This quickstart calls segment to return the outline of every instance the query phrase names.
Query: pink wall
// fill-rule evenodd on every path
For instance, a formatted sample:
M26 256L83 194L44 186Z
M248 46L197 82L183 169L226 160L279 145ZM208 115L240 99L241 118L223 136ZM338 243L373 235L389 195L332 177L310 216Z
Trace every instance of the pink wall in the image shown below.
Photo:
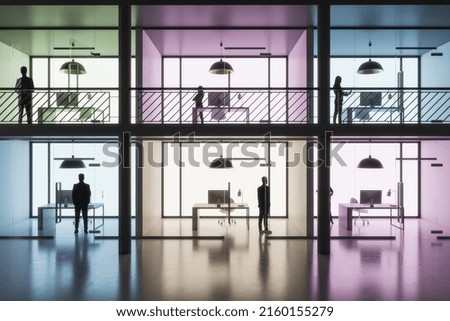
M162 58L160 53L146 32L144 31L142 35L142 87L162 88L162 83L161 79L162 75ZM143 92L141 99L142 105L142 122L161 122L162 118L162 111L161 107L162 105L161 90L147 90Z
M421 168L421 189L422 201L421 210L422 218L436 224L441 228L450 228L450 197L449 193L450 187L450 141L424 141L422 144L422 157L436 157L437 161L423 161ZM443 164L443 167L431 167L433 163Z
M308 54L307 46L308 46L307 32L305 30L289 54L288 59L288 87L303 88L308 86L307 77L307 70L308 66L307 62ZM289 93L289 111L288 118L289 122L307 122L307 108L308 96L305 90L297 91Z
M288 58L289 62L288 71L289 76L288 79L288 87L307 87L307 33L308 32L304 31L295 45L289 54Z

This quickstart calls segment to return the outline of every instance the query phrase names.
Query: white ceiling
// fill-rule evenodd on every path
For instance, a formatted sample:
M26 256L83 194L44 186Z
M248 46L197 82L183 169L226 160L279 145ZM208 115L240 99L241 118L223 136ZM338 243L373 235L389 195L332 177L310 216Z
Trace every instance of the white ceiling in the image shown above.
M219 41L224 40L224 46L265 46L273 54L287 54L301 32L297 28L317 27L317 7L296 5L258 6L160 6L134 6L132 23L134 27L152 28L148 31L161 53L169 55L216 55L220 54ZM372 55L398 55L402 54L417 55L424 51L396 51L395 46L438 46L450 41L450 5L412 6L348 6L331 7L331 27L341 29L331 31L331 54L336 55L368 55L368 41L373 42ZM76 45L93 46L103 55L117 55L118 35L114 29L118 26L118 7L111 6L2 6L0 12L0 28L26 28L26 30L0 30L0 41L31 55L68 55L68 52L52 50L54 46L68 46L72 39ZM93 27L101 30L67 30L73 28L88 29ZM89 52L74 52L79 55L89 55ZM240 52L234 54L252 54L255 52ZM430 28L444 28L444 30L434 30ZM51 30L64 27L66 30ZM372 27L378 30L367 29ZM347 30L354 28L359 30Z

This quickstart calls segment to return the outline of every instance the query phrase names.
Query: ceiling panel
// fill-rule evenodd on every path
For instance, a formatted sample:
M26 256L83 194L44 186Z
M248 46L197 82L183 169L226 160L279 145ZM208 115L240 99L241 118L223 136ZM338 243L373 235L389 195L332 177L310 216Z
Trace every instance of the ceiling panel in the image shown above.
M33 28L42 27L118 27L118 6L99 6L93 5L91 6L1 6L0 15L0 27L35 27Z
M194 55L205 56L253 56L258 55L262 52L269 52L273 55L287 55L291 50L304 31L302 30L147 30L147 33L154 43L162 55L173 55L190 56ZM267 49L249 50L226 50L225 47L264 47ZM220 42L224 43L221 51Z
M450 30L381 30L333 30L331 33L331 54L339 56L366 56L370 54L377 56L381 56L385 55L394 56L416 56L421 55L429 51L425 49L409 50L397 50L396 47L438 47L450 41ZM373 43L369 51L369 42Z
M331 26L336 27L450 27L450 5L337 5L331 7Z
M314 21L316 14L316 6L286 5L223 5L219 6L207 5L199 5L181 6L165 5L153 6L137 6L133 8L133 25L143 27L250 27L254 26L259 27L302 27L313 26Z
M317 6L288 5L244 6L233 5L215 6L188 6L150 5L148 6L133 6L133 26L153 28L148 32L162 54L173 55L221 55L219 44L221 39L225 46L265 46L273 55L284 55L288 53L302 31L295 28L317 26ZM395 5L375 6L362 5L358 6L341 5L331 7L331 26L343 30L332 30L331 35L331 54L336 55L365 55L369 53L368 42L372 41L372 55L416 55L424 53L424 50L408 51L399 51L394 48L400 46L439 46L450 41L450 5L410 6ZM57 45L67 46L72 38L77 44L90 45L94 43L95 51L105 55L117 55L117 34L111 30L82 31L66 30L53 31L47 29L58 28L116 28L118 24L117 6L2 6L0 13L0 28L28 28L28 30L0 30L0 41L31 55L46 55L55 56L68 53L54 52L53 47ZM226 51L226 55L254 55L255 51ZM447 29L443 30L432 30L439 27ZM372 26L380 30L369 30ZM347 30L355 27L357 31ZM388 28L400 28L395 31ZM406 27L420 28L414 30ZM38 27L42 30L31 30Z
M72 55L77 56L87 56L91 55L91 51L103 55L109 55L118 56L118 32L115 30L2 30L0 33L0 41L28 55L39 56L67 56ZM93 47L96 49L90 50L54 50L54 47L69 47L73 42L76 47Z

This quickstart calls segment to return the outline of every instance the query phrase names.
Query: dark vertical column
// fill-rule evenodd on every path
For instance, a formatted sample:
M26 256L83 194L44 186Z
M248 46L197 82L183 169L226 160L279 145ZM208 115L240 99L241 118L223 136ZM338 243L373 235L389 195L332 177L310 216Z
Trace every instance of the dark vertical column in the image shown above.
M318 121L320 125L325 125L329 124L330 118L330 105L329 101L330 93L330 5L319 5L318 12L318 85L319 89L318 98Z
M136 44L135 53L135 66L136 71L135 82L137 90L136 91L135 107L136 121L138 122L142 122L142 109L141 102L143 101L142 96L143 92L141 88L143 87L143 32L142 28L137 28L135 31L135 39Z
M131 88L131 8L127 5L120 5L119 8L119 122L123 125L127 125L131 123L131 109L130 105L131 99L130 86Z
M314 164L312 160L314 156L314 143L312 139L308 138L306 145L306 151L304 154L304 161L307 166L307 236L310 237L314 236L314 205L315 207L314 200L314 193L316 192L314 189Z
M314 88L314 72L313 68L314 64L314 32L312 28L309 28L306 30L307 34L307 67L308 65L307 72L307 88ZM314 120L314 101L313 97L317 94L312 90L308 89L307 95L308 99L308 122L313 124Z
M130 158L131 136L126 130L127 126L131 123L131 95L130 91L131 83L131 7L127 5L120 5L119 8L119 124L125 133L119 135L119 142L120 146L119 151L120 155L119 178L119 254L129 254L131 251L131 179Z
M331 132L327 132L326 128L330 121L330 40L330 5L319 5L318 12L318 83L319 87L318 102L318 121L324 132L319 135L318 144L318 254L330 254L330 222L329 218L330 212L330 169L329 165L330 161L330 140Z
M141 237L143 230L143 195L142 191L143 181L143 174L144 150L142 138L135 141L136 149L135 158L137 162L135 174L136 175L135 180L135 201L136 205L135 207L136 223L135 228L136 232L135 233L137 237Z
M308 139L304 156L306 156L305 162L307 166L307 236L312 237L314 234L314 195L316 192L314 188L314 164L312 160L314 159L314 137L308 137ZM312 28L306 29L307 35L307 88L314 88L314 71L312 66L314 66L314 32ZM312 90L308 89L308 123L314 123L314 100L313 98L316 93Z
M318 141L318 254L330 254L330 220L329 218L330 214L330 169L329 165L330 157L330 142L331 132L326 132L320 135Z
M143 29L138 27L135 31L136 45L135 52L136 77L135 75L136 91L135 107L136 121L138 123L142 122L142 108L141 104L143 100L142 98L143 92L142 88L143 84ZM136 236L138 237L142 236L142 226L143 222L142 211L142 195L143 171L142 169L144 148L141 139L136 139L136 151L135 158L138 163L136 169L135 185L136 221Z

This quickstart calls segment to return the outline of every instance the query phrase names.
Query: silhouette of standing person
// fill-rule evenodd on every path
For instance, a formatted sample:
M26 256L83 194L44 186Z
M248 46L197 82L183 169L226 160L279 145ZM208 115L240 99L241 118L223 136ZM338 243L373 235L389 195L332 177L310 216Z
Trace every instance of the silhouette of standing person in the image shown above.
M201 124L205 123L204 122L203 113L203 102L204 94L203 87L199 85L197 93L192 100L195 101L195 109L196 107L195 116L195 122L197 122L197 112L199 111L200 118L201 120Z
M333 224L334 224L331 210L331 197L334 193L333 189L332 189L330 185L330 223Z
M27 119L27 123L30 124L32 123L32 92L34 92L34 84L32 78L26 76L27 72L27 67L22 66L20 70L23 77L17 79L15 86L15 92L18 93L19 118L19 124L23 124L22 123L24 108L26 113Z
M343 102L343 98L344 96L348 96L351 92L344 92L341 87L342 78L340 76L336 76L333 88L335 96L334 105L335 109L334 110L333 123L336 124L336 118L338 118L338 123L341 124L341 119Z
M84 174L81 173L78 175L79 183L73 185L72 194L73 203L75 207L75 234L79 233L78 232L79 222L80 216L80 212L82 213L83 219L84 233L88 233L87 217L88 211L88 206L90 202L91 193L89 184L84 183Z
M263 176L262 179L262 185L258 187L257 192L258 199L259 215L258 226L260 232L269 233L267 234L273 233L269 229L268 222L268 218L270 210L270 189L267 185L267 177ZM264 225L264 230L263 228Z

